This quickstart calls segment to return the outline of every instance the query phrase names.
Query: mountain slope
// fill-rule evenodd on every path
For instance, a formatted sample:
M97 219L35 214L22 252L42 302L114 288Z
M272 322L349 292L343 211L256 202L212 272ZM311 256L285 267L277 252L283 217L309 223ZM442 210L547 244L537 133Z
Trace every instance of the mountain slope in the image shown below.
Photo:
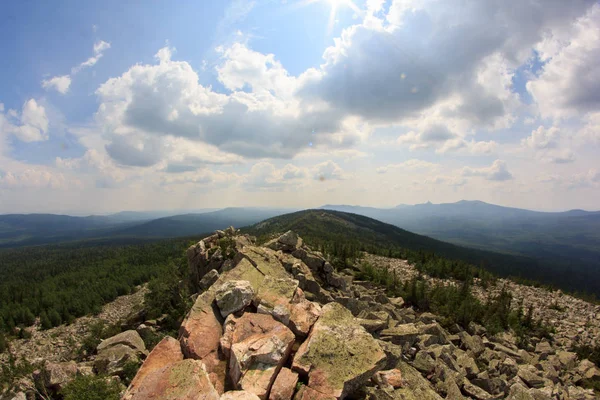
M517 277L554 285L565 290L593 293L600 297L600 270L566 265L560 261L549 262L545 259L487 251L463 247L416 234L386 223L360 215L322 209L320 210L310 210L284 215L267 220L246 229L251 234L265 237L275 233L293 230L310 242L331 241L356 242L364 246L375 246L381 248L403 247L410 250L431 252L447 258L465 261L477 266L483 266L490 271L500 276L509 277ZM553 253L560 253L561 249L557 247Z
M309 242L336 241L343 243L349 243L354 242L363 247L390 248L401 248L416 251L432 252L438 255L452 259L465 261L477 265L488 265L492 271L502 275L519 274L521 268L536 268L536 262L532 259L472 249L465 248L413 233L386 223L360 215L329 210L305 210L272 218L245 229L249 233L261 237L265 237L289 230L293 230Z
M213 231L219 229L223 229L232 225L237 228L247 226L268 218L290 212L288 209L244 208L228 208L220 210L201 214L186 214L157 219L124 229L118 230L112 233L113 236L123 236L164 238L173 237L189 236Z

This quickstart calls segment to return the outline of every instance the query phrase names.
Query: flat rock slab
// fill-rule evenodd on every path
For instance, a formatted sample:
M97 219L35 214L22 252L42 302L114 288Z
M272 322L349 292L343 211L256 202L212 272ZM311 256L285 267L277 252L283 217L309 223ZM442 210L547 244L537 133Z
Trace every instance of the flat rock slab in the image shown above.
M128 400L132 398L133 394L141 388L144 384L144 380L147 376L160 369L183 360L183 355L179 341L171 337L167 336L158 343L150 353L132 381L122 399L123 400Z
M132 394L129 400L219 400L219 394L210 381L207 373L202 362L198 360L187 359L169 365L154 371L147 375L142 386L136 392Z
M407 345L411 346L416 342L418 337L420 333L415 324L410 323L408 324L402 324L392 328L381 330L380 336L382 340L389 341L395 344L402 346Z
M385 354L375 339L362 327L356 323L351 313L339 303L330 303L323 307L321 316L314 326L308 338L300 347L294 359L293 369L301 374L308 375L308 387L326 396L342 399L368 381L376 372L384 367L386 359Z

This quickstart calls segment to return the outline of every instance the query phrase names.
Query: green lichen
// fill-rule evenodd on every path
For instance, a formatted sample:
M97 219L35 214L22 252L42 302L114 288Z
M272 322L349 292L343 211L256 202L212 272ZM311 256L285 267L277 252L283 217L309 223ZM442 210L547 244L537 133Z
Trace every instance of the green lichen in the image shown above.
M301 365L312 365L312 370L323 370L326 374L330 385L334 388L343 388L344 383L369 371L382 359L383 354L381 349L371 336L364 331L356 330L357 326L353 321L352 316L349 311L340 305L332 304L327 306L325 311L317 323L313 335L310 339L308 350L299 360Z

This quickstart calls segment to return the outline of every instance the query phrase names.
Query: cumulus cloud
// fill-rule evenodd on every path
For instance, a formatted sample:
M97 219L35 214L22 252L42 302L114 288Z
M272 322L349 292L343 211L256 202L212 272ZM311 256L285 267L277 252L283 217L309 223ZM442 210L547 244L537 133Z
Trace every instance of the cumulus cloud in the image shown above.
M501 160L495 160L490 167L475 168L467 167L462 168L462 176L468 177L473 176L483 177L487 180L494 181L504 181L508 180L513 179L513 175L509 172L505 161Z
M454 106L446 113L469 120L476 125L493 125L517 104L510 88L510 70L524 62L529 56L531 47L541 39L544 30L570 23L573 18L582 14L594 1L577 1L567 4L559 0L544 2L514 0L494 3L492 8L488 2L464 2L459 0L447 2L394 0L386 17L380 24L356 25L345 30L340 38L324 53L325 63L319 72L313 75L301 92L307 98L324 100L348 113L379 121L396 121L423 111L450 97L454 97ZM534 21L529 15L537 15Z
M42 87L46 89L53 89L57 91L62 94L66 94L68 91L71 84L71 77L68 75L61 76L56 76L47 80L42 80Z
M528 147L534 149L544 149L555 148L557 145L557 141L559 137L559 128L553 126L549 128L545 128L544 126L540 126L531 132L531 135L523 139L521 142L524 147Z
M345 175L343 169L339 165L332 161L328 160L317 165L312 169L313 174L313 178L320 181L335 180L340 180L345 179Z
M569 189L569 190L593 187L600 187L600 171L595 168L592 168L585 172L569 175L543 175L538 177L538 182L555 185L562 188Z
M581 115L586 112L596 111L600 109L600 69L596 66L600 65L600 5L596 4L569 29L559 29L551 30L539 47L542 58L547 61L538 77L527 83L527 88L538 104L541 114L545 117L561 118Z
M261 161L253 165L248 173L243 179L243 186L249 190L281 190L288 184L298 185L300 180L304 179L308 173L305 168L301 168L291 164L287 164L282 168L278 169L274 164L266 161Z
M229 94L221 94L199 84L197 74L187 62L171 60L172 52L169 48L161 49L156 56L158 63L153 65L136 65L119 77L110 79L97 90L101 103L96 116L98 123L105 128L105 133L112 139L107 148L112 156L121 163L129 165L153 165L160 160L159 147L151 142L163 143L166 137L183 138L216 147L223 152L250 158L290 158L308 147L311 141L316 146L321 142L337 148L350 147L354 142L354 137L360 134L360 128L348 124L334 111L300 107L297 101L286 99L289 91L280 81L279 73L271 73L273 69L278 70L279 66L272 62L272 57L266 57L236 45L236 50L224 51L225 62L219 73L220 79L234 91ZM124 156L131 149L140 154L128 162ZM250 91L236 90L242 87L251 87ZM247 62L251 65L246 69L242 66ZM147 140L151 145L140 145ZM261 64L264 68L252 67ZM149 153L142 158L141 153Z
M20 114L14 110L9 110L4 114L4 107L0 102L0 136L5 135L13 135L19 140L25 142L32 142L48 140L48 129L49 123L45 108L34 99L30 99L24 103Z
M38 188L65 189L70 184L77 183L72 181L69 182L62 173L56 173L40 168L32 167L16 172L10 171L4 173L0 171L0 187L13 188Z

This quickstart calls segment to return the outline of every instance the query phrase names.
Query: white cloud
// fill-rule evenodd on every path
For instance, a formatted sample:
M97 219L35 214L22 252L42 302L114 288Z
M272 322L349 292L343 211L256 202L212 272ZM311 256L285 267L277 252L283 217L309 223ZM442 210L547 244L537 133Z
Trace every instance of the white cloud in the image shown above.
M65 94L68 92L71 82L71 77L68 75L61 76L56 76L47 80L42 80L42 87L46 89L52 89L57 90L60 94Z
M27 142L31 142L47 140L48 136L47 134L49 123L45 108L34 99L29 99L22 107L22 111L20 115L14 110L10 110L3 114L4 105L0 109L0 136L13 134L19 141Z
M249 190L281 190L287 185L292 185L297 188L303 179L307 177L308 171L304 168L300 168L291 164L286 164L282 169L277 169L275 165L269 162L261 161L252 166L248 174L244 177L243 182L244 187Z
M524 138L521 142L524 147L528 147L534 149L546 149L553 148L557 147L557 141L560 135L559 128L553 126L549 128L544 128L546 127L540 125L538 128L532 131L531 136Z
M93 47L94 55L83 62L77 66L72 68L71 74L76 74L83 69L91 67L95 65L103 56L105 51L111 48L110 43L101 40L96 42Z
M495 160L490 167L475 168L467 167L462 168L462 176L468 177L473 176L479 176L491 181L504 181L509 180L513 178L512 174L508 171L507 166L505 161L501 160Z
M572 29L550 31L541 48L542 56L548 60L538 78L528 82L527 87L538 104L542 116L560 118L582 115L587 112L600 110L600 69L596 66L600 65L600 5L596 4L588 12L575 23Z
M172 61L170 49L161 49L157 55L158 65L135 65L119 77L110 79L96 91L101 103L96 116L98 124L103 127L111 142L107 147L109 154L119 162L126 165L147 166L157 164L165 155L160 152L165 136L182 138L216 147L222 152L235 154L249 158L289 158L308 148L311 141L317 147L347 148L351 146L362 133L362 127L345 123L335 111L318 109L313 106L302 108L295 99L289 100L285 77L279 73L279 66L272 63L269 57L262 57L257 53L246 50L236 45L236 51L223 50L225 61L220 77L232 89L247 84L251 86L252 91L235 91L230 94L221 94L199 84L197 74L187 62ZM251 65L264 64L262 68L237 68L249 57L259 57ZM262 89L261 84L267 85L268 90Z
M62 173L57 173L36 167L32 167L16 172L11 171L3 173L0 170L0 187L13 188L40 188L61 189L65 189L70 185L78 182L68 181Z
M543 158L548 162L558 164L565 164L574 162L576 158L573 152L569 149L563 149L561 150L557 150L548 152Z
M53 89L64 95L68 92L72 81L72 77L81 71L82 69L94 66L102 57L105 51L111 47L110 43L100 40L93 45L94 56L90 57L86 61L71 69L71 74L67 75L55 76L49 79L41 81L42 87L47 90Z
M345 179L345 173L339 165L332 161L328 160L319 164L312 168L313 178L320 181L337 180L341 180Z

